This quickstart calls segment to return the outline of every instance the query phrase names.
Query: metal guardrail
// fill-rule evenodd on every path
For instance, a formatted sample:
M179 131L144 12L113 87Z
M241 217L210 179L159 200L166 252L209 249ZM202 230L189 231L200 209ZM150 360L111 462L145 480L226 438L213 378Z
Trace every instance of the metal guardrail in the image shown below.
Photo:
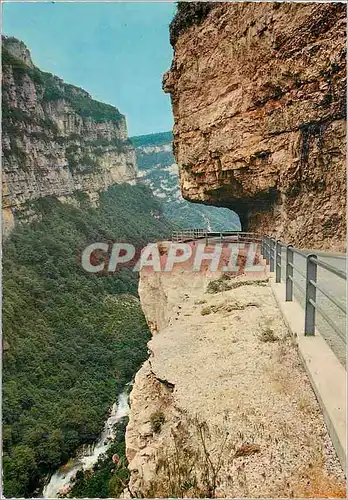
M187 230L173 231L172 236L172 241L181 242L199 238L204 237L206 233L206 230L202 229L189 229Z
M317 303L317 291L319 291L333 304L342 312L346 315L347 313L346 306L339 302L336 297L321 285L318 282L317 276L318 272L318 267L322 268L342 279L346 280L347 276L345 272L334 267L322 260L315 253L307 254L295 248L290 244L285 244L279 240L264 235L261 245L261 252L270 268L270 272L275 272L276 282L280 284L282 276L282 248L286 250L285 280L286 290L285 301L292 301L294 293L293 286L303 293L305 298L305 316L304 335L310 336L315 334L316 318L316 312L318 311L322 317L339 336L342 340L346 341L345 331L338 327L332 320L324 309ZM298 267L294 266L294 255L300 255L306 260L305 273ZM303 289L300 283L294 279L294 270L305 279L305 286Z
M275 272L276 283L281 283L282 267L283 262L282 249L286 250L285 275L286 294L285 301L292 301L294 297L294 286L305 295L305 313L304 336L311 336L315 334L316 320L316 312L318 311L323 318L339 336L342 340L346 341L345 331L338 327L332 320L324 310L317 302L317 291L321 292L324 296L342 312L346 315L347 313L346 306L339 302L336 297L321 285L318 282L317 276L318 268L322 268L342 279L347 281L347 276L345 272L334 267L322 260L315 253L307 254L295 248L290 244L286 244L269 236L256 233L236 231L212 232L201 229L189 229L191 230L176 231L172 233L172 241L183 242L195 239L205 239L208 245L209 240L219 238L220 242L227 241L246 242L259 242L261 245L261 253L270 267L270 272ZM305 272L294 265L294 255L302 256L306 260ZM294 277L294 270L305 280L305 285L303 289L301 285Z
M204 229L190 229L186 230L174 231L172 234L172 241L179 242L184 242L191 241L195 239L206 239L206 244L208 244L209 240L219 238L221 242L225 241L228 239L233 239L236 241L240 241L247 242L247 240L252 241L257 241L261 243L262 235L250 232L232 231L214 232L208 231Z

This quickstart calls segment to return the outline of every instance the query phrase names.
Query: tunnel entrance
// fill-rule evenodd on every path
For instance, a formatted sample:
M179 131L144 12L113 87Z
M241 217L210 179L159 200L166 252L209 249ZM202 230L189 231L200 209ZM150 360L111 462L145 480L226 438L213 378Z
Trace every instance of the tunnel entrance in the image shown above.
M237 215L240 221L241 231L245 232L254 231L257 229L258 221L267 217L273 216L274 207L277 201L279 194L276 189L271 189L263 193L259 193L256 197L245 198L240 200L236 200L234 203L230 204L229 209Z

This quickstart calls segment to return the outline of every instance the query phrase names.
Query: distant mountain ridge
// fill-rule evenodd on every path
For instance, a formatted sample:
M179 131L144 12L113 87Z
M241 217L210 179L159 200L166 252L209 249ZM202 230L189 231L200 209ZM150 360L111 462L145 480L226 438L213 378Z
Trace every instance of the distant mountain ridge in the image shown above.
M183 199L181 195L178 174L178 167L173 156L172 147L173 136L171 132L163 132L129 138L135 148L138 167L138 178L145 184L149 186L156 197L162 200L164 216L174 224L182 228L204 228L211 231L234 230L240 229L239 217L230 209L213 207L189 202Z
M132 137L131 140L134 146L135 147L154 146L158 146L166 144L171 144L173 140L173 135L170 131L168 132L162 132L143 135Z

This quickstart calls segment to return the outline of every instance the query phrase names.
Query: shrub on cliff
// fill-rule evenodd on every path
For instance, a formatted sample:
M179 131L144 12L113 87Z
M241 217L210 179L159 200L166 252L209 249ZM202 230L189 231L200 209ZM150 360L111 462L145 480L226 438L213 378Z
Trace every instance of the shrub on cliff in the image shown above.
M173 47L181 34L187 29L192 26L202 23L209 13L218 3L209 1L207 2L185 2L178 2L177 7L177 11L175 16L170 25L170 42Z
M26 76L32 80L35 85L40 87L38 95L42 94L42 99L43 103L63 99L67 101L76 112L78 114L83 117L89 118L97 122L111 121L117 124L124 120L124 116L119 111L116 107L94 100L87 92L80 88L73 85L64 83L61 79L47 72L42 71L36 67L31 67L18 58L11 54L6 45L12 38L3 39L2 52L2 69L4 74L12 71L13 77L17 85L21 86ZM6 77L2 85L6 88L7 81ZM25 49L23 42L17 42L22 44Z
M12 68L13 76L16 83L21 84L26 74L33 80L35 84L39 85L43 85L43 80L41 72L39 69L30 67L23 62L12 55L6 48L7 47L2 46L2 65L3 71L10 67Z
M150 422L152 431L155 433L159 433L163 424L165 421L165 416L163 412L161 411L157 411L153 413L152 413L150 417Z

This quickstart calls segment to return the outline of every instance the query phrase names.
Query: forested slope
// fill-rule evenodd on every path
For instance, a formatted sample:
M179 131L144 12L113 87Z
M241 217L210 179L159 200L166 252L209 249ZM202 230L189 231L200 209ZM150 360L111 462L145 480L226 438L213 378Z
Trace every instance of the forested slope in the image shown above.
M98 241L116 242L129 241L141 246L150 240L166 236L172 229L160 214L160 206L146 187L125 185L112 186L100 196L100 208L93 208L82 193L75 197L80 201L78 206L63 204L53 198L44 198L31 203L31 207L41 219L27 224L18 224L5 244L3 259L3 328L4 336L3 409L4 483L6 497L30 496L43 485L44 478L69 458L80 444L93 442L100 432L108 410L124 384L130 380L147 355L146 343L149 337L147 326L137 298L137 275L127 268L113 275L89 275L81 268L80 255L87 244Z

